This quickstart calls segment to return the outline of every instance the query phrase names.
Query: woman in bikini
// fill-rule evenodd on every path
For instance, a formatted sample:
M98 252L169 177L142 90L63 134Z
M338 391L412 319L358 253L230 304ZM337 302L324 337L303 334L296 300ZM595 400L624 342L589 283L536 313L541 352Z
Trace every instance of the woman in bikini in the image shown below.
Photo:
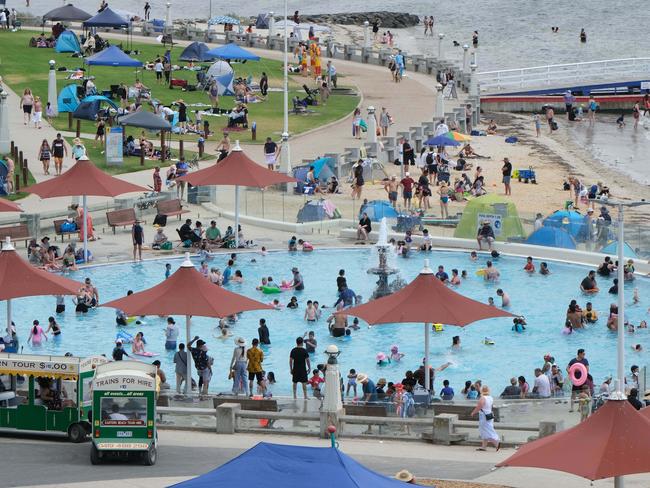
M449 218L448 207L449 197L451 190L448 186L446 182L443 181L438 191L440 196L441 218L445 219Z

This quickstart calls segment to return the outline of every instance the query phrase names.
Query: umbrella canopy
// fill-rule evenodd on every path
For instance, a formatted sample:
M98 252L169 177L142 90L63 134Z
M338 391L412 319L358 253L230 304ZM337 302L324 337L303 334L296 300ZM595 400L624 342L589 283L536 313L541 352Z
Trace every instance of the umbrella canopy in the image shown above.
M628 401L610 399L591 416L574 427L524 445L513 455L496 466L529 467L548 469L570 473L591 480L595 480L631 474L650 472L650 458L647 454L650 449L650 419L635 410Z
M121 50L118 46L111 46L85 59L85 63L88 65L109 66L120 67L139 67L143 66L143 62L132 58Z
M368 469L336 448L295 446L266 443L262 442L225 464L203 475L171 486L178 488L229 488L239 486L254 486L258 488L274 488L280 486L296 486L296 480L309 479L309 488L328 488L332 486L343 488L371 487L376 488L398 488L406 485L402 482L382 475ZM315 473L327 474L322 476L313 476Z
M6 300L30 296L53 295L76 295L83 285L67 278L34 267L20 257L11 243L8 237L6 242L0 254L0 300Z
M260 57L242 48L233 42L228 44L209 50L204 54L215 58L233 60L252 60L257 61L261 59Z
M208 25L223 24L230 24L239 25L240 21L239 20L229 16L222 15L220 16L215 16L209 19L208 21Z
M270 170L258 164L247 156L239 147L238 142L229 155L221 161L211 166L178 178L177 181L186 181L195 186L218 185L231 185L264 188L275 184L297 182L296 178Z
M151 112L145 111L139 111L118 118L118 122L120 125L129 126L159 131L160 130L171 130L171 124L165 119Z
M129 27L130 22L121 15L112 10L109 6L105 9L83 23L84 28L93 27Z
M43 15L43 21L85 21L91 18L93 15L73 6L71 3L54 9Z
M89 196L101 196L114 197L124 193L149 191L146 188L133 184L107 174L100 170L91 161L87 160L80 160L61 176L26 187L23 191L36 194L43 198L84 195Z
M443 135L450 139L461 142L466 142L471 140L471 136L459 133L459 132L454 131L450 131Z
M431 146L458 146L462 144L446 135L449 133L429 138L424 143L424 145Z
M17 204L9 200L2 198L0 198L0 212L23 212L23 209Z

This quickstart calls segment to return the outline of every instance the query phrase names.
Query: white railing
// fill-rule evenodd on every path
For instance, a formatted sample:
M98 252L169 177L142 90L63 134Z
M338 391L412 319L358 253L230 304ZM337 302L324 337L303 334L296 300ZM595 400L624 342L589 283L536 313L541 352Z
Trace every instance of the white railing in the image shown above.
M596 83L617 80L623 80L632 76L645 76L650 77L650 57L630 58L561 64L484 72L478 73L481 90L494 92L504 89L519 88L523 89L544 86L550 86L560 83L579 83L583 82Z

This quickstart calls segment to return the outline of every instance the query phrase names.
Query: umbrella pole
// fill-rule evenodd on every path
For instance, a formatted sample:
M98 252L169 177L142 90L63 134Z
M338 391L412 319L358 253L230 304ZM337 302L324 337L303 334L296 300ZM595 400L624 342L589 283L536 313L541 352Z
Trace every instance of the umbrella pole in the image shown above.
M88 260L88 227L87 222L88 224L87 209L87 196L83 194L82 198L83 204L83 223L82 221L83 229L83 246L84 260L84 264L87 264Z
M426 323L424 325L425 349L424 365L425 375L425 390L430 393L430 380L429 359L430 345L430 324Z
M7 331L7 335L11 338L12 334L11 333L12 309L11 308L11 300L10 298L6 300L6 307L7 325L6 329Z
M188 396L191 392L191 361L192 357L189 346L191 339L190 335L191 333L191 319L189 315L186 315L186 368L185 393Z
M238 235L239 223L239 204L240 192L239 185L235 185L235 230L234 228L235 235L235 247L239 249L239 239Z

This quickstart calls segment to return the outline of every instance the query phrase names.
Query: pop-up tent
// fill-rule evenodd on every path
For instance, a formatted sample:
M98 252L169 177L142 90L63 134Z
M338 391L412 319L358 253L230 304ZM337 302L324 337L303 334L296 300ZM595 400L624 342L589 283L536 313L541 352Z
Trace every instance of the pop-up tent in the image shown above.
M93 17L82 23L85 28L94 27L112 27L117 28L124 27L128 27L130 23L124 17L107 7L102 11Z
M603 254L607 254L617 256L618 254L618 241L611 241L602 248L599 252ZM623 249L624 256L627 258L636 258L638 257L634 249L626 242L624 242Z
M504 241L510 238L524 238L526 235L515 205L508 198L493 194L488 194L469 201L463 211L462 217L454 232L454 237L459 238L468 238L472 239L476 238L477 233L482 221L489 221L494 231L496 240Z
M234 43L230 43L207 51L207 54L219 59L234 60L247 60L260 61L260 57L244 49Z
M231 66L226 61L217 61L211 65L206 74L206 83L208 83L212 80L216 81L219 92L219 95L225 95L230 96L234 95L233 81L234 77L234 72Z
M85 59L85 63L88 65L126 67L139 67L143 66L143 62L132 58L125 53L117 46L111 46Z
M78 53L82 50L77 36L73 31L69 30L64 30L59 36L55 45L55 51L58 53Z
M142 110L137 112L119 117L118 119L118 123L123 126L129 126L158 131L163 130L171 130L172 125L168 121L157 115L151 112Z
M373 200L362 205L359 211L359 219L363 213L367 214L371 221L378 222L385 218L389 219L398 217L398 213L389 202L381 200Z
M269 27L269 23L270 15L267 13L260 13L257 17L255 24L256 29L268 29Z
M60 92L57 99L58 109L59 112L74 112L80 104L80 101L77 95L77 85L71 84L64 87Z
M193 42L185 48L179 57L179 60L183 61L194 62L199 62L210 61L216 58L215 57L207 54L209 47L205 43L199 42Z
M528 244L549 247L553 247L569 249L576 249L576 243L572 236L567 231L562 228L557 227L543 226L530 235L524 243Z
M319 221L323 220L336 219L341 217L340 213L331 201L323 199L318 200L308 200L299 211L297 217L297 222L301 223Z
M98 95L93 95L83 99L76 109L74 110L73 117L78 119L91 120L93 121L97 119L97 116L101 108L102 103L106 103L112 108L117 111L118 107L112 100L104 96Z
M561 228L568 232L576 241L584 241L588 235L588 221L584 215L574 210L559 210L544 218L543 225L552 227Z

